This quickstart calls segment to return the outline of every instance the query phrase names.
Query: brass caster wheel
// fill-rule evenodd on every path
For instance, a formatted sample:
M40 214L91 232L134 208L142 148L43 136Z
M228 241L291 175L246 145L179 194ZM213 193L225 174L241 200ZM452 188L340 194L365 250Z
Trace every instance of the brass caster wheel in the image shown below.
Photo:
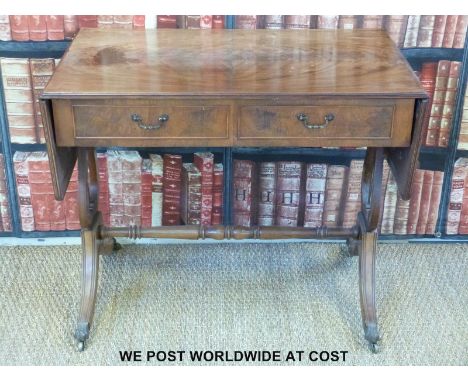
M379 353L380 351L380 345L377 343L375 343L369 342L369 347L372 353L375 354Z
M113 251L118 251L122 249L122 245L121 244L117 242L115 238L113 238Z
M85 341L77 341L77 351L79 352L83 352L85 348Z

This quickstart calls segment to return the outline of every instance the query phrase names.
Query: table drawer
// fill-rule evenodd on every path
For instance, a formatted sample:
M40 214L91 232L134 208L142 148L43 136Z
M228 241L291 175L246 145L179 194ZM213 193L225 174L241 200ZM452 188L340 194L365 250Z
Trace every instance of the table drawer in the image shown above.
M238 111L237 144L242 146L255 146L261 143L276 146L346 146L350 147L361 146L408 146L410 138L414 105L414 100L369 100L357 102L353 100L337 101L322 100L310 104L292 105L264 105L258 104L241 106Z
M231 106L227 104L222 105L188 103L181 105L165 100L159 103L156 101L140 102L129 100L127 104L126 100L105 103L86 101L75 101L68 107L63 107L56 118L70 121L66 125L70 126L68 133L61 132L59 144L66 145L74 144L80 146L110 145L117 146L183 146L228 145L231 140L229 124L231 119Z

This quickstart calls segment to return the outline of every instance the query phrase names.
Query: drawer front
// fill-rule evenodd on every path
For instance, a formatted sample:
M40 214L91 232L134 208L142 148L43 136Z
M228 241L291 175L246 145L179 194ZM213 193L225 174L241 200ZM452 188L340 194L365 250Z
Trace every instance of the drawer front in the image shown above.
M314 104L300 105L247 105L239 107L237 133L236 141L239 146L255 146L261 143L273 146L301 146L305 147L324 146L342 146L346 147L367 146L407 146L410 140L414 100L388 100L376 101L372 100L356 102L351 100L347 102L320 101Z
M69 110L62 113L59 118L71 119L72 131L65 137L65 144L73 142L77 146L95 145L136 146L182 146L229 145L231 138L229 125L231 120L231 106L227 104L222 105L210 105L189 103L178 106L176 102L164 101L159 104L153 100L153 104L129 101L128 105L124 101L103 104L90 102L76 101L71 104Z

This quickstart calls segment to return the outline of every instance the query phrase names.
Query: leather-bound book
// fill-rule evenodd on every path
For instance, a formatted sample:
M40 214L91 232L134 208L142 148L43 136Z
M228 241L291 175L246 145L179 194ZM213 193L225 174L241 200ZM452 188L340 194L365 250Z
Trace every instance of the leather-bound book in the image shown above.
M152 162L152 221L151 225L154 227L162 225L162 213L163 191L163 160L161 156L157 154L150 154L149 157Z
M407 234L407 229L409 213L409 208L410 200L403 200L398 194L397 201L395 211L394 222L393 233L397 235L403 235Z
M27 160L31 152L16 151L13 157L13 161L15 173L16 185L18 197L19 211L22 231L35 231L33 210L31 202L31 191L29 183L28 172L29 174Z
M212 29L213 22L212 17L212 15L201 15L200 18L200 28L203 29Z
M36 141L41 143L45 143L45 140L43 126L39 103L39 98L53 73L55 66L54 59L30 59L30 67L32 83L32 87L34 104L35 119L36 133Z
M5 170L5 163L3 154L0 154L0 218L0 225L1 231L5 231L10 232L12 231L11 216L8 195Z
M325 198L325 193L327 173L327 164L319 164L311 163L306 166L305 202L304 223L304 227L321 227L322 222Z
M431 47L434 29L435 23L435 15L422 15L420 19L419 29L418 33L417 44L418 47Z
M97 28L98 26L98 22L97 15L79 15L78 18L78 23L79 29L82 28Z
M109 199L110 226L115 227L125 227L123 194L122 179L122 159L118 150L107 150L107 169L108 177Z
M287 29L310 29L311 25L311 16L309 15L302 16L294 15L285 15L284 18L284 28Z
M323 219L323 225L329 227L337 227L342 225L343 215L344 196L347 185L349 169L347 166L337 165L328 166L326 185Z
M444 99L443 107L442 111L441 124L440 129L438 137L438 147L447 147L452 123L458 86L461 64L461 62L455 61L451 61L450 64L449 74Z
M258 28L259 20L259 16L255 15L236 15L235 18L235 28L238 29L256 29Z
M388 178L386 186L384 201L383 216L382 215L381 231L380 229L381 234L393 234L394 221L396 208L397 198L397 185L392 173L390 171Z
M2 76L7 115L10 133L11 142L16 143L36 143L36 128L31 78L29 59L7 58L0 58L0 64Z
M101 29L109 29L113 28L114 20L114 16L112 15L98 15L97 18L97 27Z
M367 29L383 29L384 16L382 15L365 15L363 16L362 17L362 28Z
M113 24L113 28L122 29L133 29L133 17L135 16L129 15L114 15Z
M447 17L446 15L437 15L436 17L435 15L434 27L433 31L431 47L442 47L444 36Z
M468 87L465 92L463 108L460 129L458 144L458 149L468 150Z
M359 20L359 16L355 15L340 15L339 18L338 28L341 29L354 29L358 28L360 19Z
M317 20L317 29L338 29L339 15L318 15Z
M224 171L222 163L218 163L214 165L213 176L213 197L212 220L212 224L222 224L223 216L223 201Z
M408 18L407 27L404 40L403 47L408 48L413 48L417 46L419 26L421 16L419 15L409 15Z
M384 160L383 164L382 179L381 189L380 206L380 212L377 230L380 234L382 225L383 217L384 206L386 190L387 185L390 172L391 172L387 160Z
M346 228L350 228L356 225L357 219L357 215L361 208L361 183L363 167L364 160L352 160L350 164L348 181L344 196L344 206L343 221L342 226Z
M175 15L157 15L157 28L177 28L177 19Z
M464 47L466 35L468 20L468 15L462 15L458 16L456 28L455 30L453 43L452 47L454 48L463 49Z
M225 16L223 15L213 15L212 18L212 29L224 29L225 27Z
M163 159L163 206L162 225L179 225L181 220L180 216L181 198L181 184L182 162L182 158L180 155L164 154Z
M446 21L446 22L443 41L442 47L447 48L452 48L454 40L455 34L456 29L459 16L455 15L448 15Z
M12 40L17 41L26 41L30 40L28 16L24 15L11 15L9 17L11 32L11 36Z
M261 226L273 226L275 218L276 194L277 170L277 166L275 162L261 162L258 167L258 211L257 224Z
M437 146L438 142L439 131L440 131L443 108L449 75L450 69L450 61L444 60L438 61L438 66L434 94L432 99L430 115L426 140L426 146Z
M438 171L434 171L434 175L433 179L429 210L428 215L425 234L434 234L438 217L444 176L444 172Z
M202 197L201 216L201 225L211 225L211 220L213 204L213 179L214 157L213 153L205 152L200 152L198 153L194 153L194 165L197 167L201 174L202 185L201 186Z
M0 41L8 41L12 40L10 22L9 16L7 15L0 15Z
M200 29L200 25L201 17L200 15L178 15L176 18L177 28L182 29Z
M386 30L390 37L395 43L398 47L402 47L404 41L407 24L408 16L402 15L386 15L384 21L384 25Z
M79 29L79 25L78 16L74 15L64 15L64 33L65 39L73 39L76 34L78 33Z
M428 170L424 170L424 174L420 201L419 212L416 229L416 234L421 235L425 234L428 218L431 200L432 189L434 177L434 171Z
M103 219L103 223L108 226L110 225L110 216L109 193L108 171L107 160L107 153L97 153L96 157L97 159L98 174L99 190L99 201L98 199L99 206Z
M460 221L458 231L459 234L463 234L464 235L468 234L468 168L466 168L466 175L464 185L464 194L462 202L462 206L461 210Z
M283 29L284 27L284 17L286 16L280 15L265 15L264 18L264 28L267 29Z
M454 163L449 202L449 206L447 215L446 230L446 234L458 234L458 231L461 218L461 213L464 196L465 183L468 173L468 158L460 158Z
M124 222L126 226L131 225L141 225L141 209L142 205L141 196L141 177L142 159L138 151L132 150L127 151L121 151L120 154L122 158L122 186L124 215Z
M77 166L75 166L63 201L63 206L65 213L66 230L77 230L81 229L79 217L78 188L78 173ZM99 195L99 209L103 216L103 223L108 226L108 219L106 220L104 217L105 210L102 209L101 201L101 195Z
M151 227L152 213L152 161L149 159L142 159L141 176L141 225L143 228L147 228Z
M202 199L201 186L202 182L201 177L201 173L193 163L184 163L182 167L181 203L181 218L183 223L189 225L193 224L197 225L201 224L201 209Z
M145 28L145 15L135 15L133 16L132 17L132 25L134 30L144 30Z
M423 186L424 174L424 170L417 169L414 175L412 184L410 201L409 206L408 220L407 227L407 234L416 234L416 232L418 221L421 203L421 198Z
M62 15L48 15L46 17L47 35L47 39L50 40L64 40L65 36L64 29L64 16Z
M305 167L303 163L295 161L281 161L277 163L276 208L275 225L280 226L293 226L291 227L303 226L304 196L305 192L301 192L301 188L305 185Z
M419 78L422 86L429 95L428 105L428 109L431 110L435 87L438 64L437 62L427 62L422 64L421 73ZM430 112L425 114L425 117L423 123L423 138L422 142L426 143L427 138L429 121L430 117Z
M235 160L233 162L233 204L233 224L243 226L252 226L256 224L255 213L255 198L254 196L255 188L256 167L254 162L249 160Z

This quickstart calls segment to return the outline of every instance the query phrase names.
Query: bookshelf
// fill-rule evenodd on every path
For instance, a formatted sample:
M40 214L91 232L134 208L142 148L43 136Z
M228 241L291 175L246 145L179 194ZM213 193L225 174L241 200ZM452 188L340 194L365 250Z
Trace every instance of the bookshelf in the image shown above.
M456 150L462 114L463 100L468 78L468 49L466 38L464 49L444 48L402 48L401 51L414 70L420 69L423 62L445 60L462 61L462 70L456 97L456 105L448 147L423 147L420 154L421 167L430 170L444 171L445 173L438 219L435 235L381 235L379 239L418 242L434 241L441 242L468 241L468 235L446 235L445 224L448 208L453 165L458 157L468 157L468 150ZM196 151L212 151L217 161L224 163L224 194L229 196L230 179L232 175L232 161L236 158L244 159L261 158L265 160L296 160L313 157L315 161L320 160L324 163L339 164L348 164L353 159L363 159L365 152L358 149L284 148L211 148L199 148L137 149L144 157L148 152L169 153L178 153L187 158ZM11 143L9 133L2 82L0 80L0 112L1 150L4 154L6 175L13 230L12 232L0 232L0 236L11 236L23 238L66 237L79 236L79 231L69 231L23 232L21 228L16 183L12 160L13 154L17 151L46 151L45 144L25 144ZM46 41L36 42L0 41L0 57L17 58L61 58L71 41ZM231 222L231 199L224 197L224 224ZM225 27L232 30L235 26L235 16L229 15L225 19Z

